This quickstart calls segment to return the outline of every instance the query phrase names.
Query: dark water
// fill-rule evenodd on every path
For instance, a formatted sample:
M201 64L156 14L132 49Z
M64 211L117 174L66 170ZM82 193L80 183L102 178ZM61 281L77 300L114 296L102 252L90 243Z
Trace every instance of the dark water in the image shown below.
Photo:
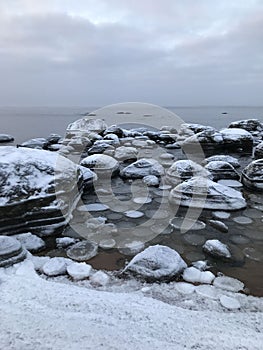
M231 245L240 259L236 264L223 263L211 261L214 272L221 271L227 275L238 278L243 281L253 295L263 296L263 226L262 217L252 218L252 222L248 225L237 224L232 220L237 216L243 216L249 214L243 210L231 214L230 218L224 221L229 227L229 233L225 234L219 232L209 226L202 232L191 232L207 239L216 238ZM30 138L39 137L45 137L52 133L58 133L63 136L66 128L69 123L80 118L86 113L96 109L93 107L50 108L42 107L23 108L15 107L0 107L0 133L9 133L16 137L15 143L20 143ZM231 121L248 118L257 118L263 121L263 107L229 107L170 107L169 109L175 113L186 122L193 122L213 126L218 129L228 126ZM158 243L167 245L178 250L187 261L189 263L196 258L204 258L200 244L196 245L189 243L189 236L179 234L175 232L170 235L160 235L150 243L154 244ZM90 261L95 268L114 269L118 269L124 265L125 259L130 259L115 250L113 251L101 252L99 255ZM248 201L249 208L257 206L263 215L263 196L259 195L255 198L251 197L251 193L245 191L245 195ZM203 214L202 220L207 221L210 215L208 212ZM95 196L90 195L86 202L91 202L96 200ZM251 159L243 159L243 166L248 163ZM249 257L244 257L244 249L251 256ZM234 240L243 238L244 242L240 241L238 243ZM195 235L190 239L199 239ZM147 206L152 208L152 203Z

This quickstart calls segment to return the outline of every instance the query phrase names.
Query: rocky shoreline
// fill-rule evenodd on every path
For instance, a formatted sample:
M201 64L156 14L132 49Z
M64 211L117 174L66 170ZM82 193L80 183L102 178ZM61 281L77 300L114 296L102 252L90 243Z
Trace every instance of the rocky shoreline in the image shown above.
M263 125L259 120L251 119L231 123L227 128L220 130L197 124L182 124L178 130L171 126L164 126L160 130L144 127L125 129L115 125L107 126L104 120L86 117L69 125L64 138L54 134L45 139L31 139L16 147L4 145L14 139L9 135L0 135L3 144L0 148L0 240L0 267L7 267L24 259L27 251L41 256L35 258L35 269L41 274L51 277L66 275L76 281L88 279L96 285L107 286L115 276L119 279L136 278L150 282L174 281L221 288L224 283L237 292L250 293L249 287L236 279L222 276L220 272L227 266L241 268L251 264L260 270L263 260L263 230L262 226L263 212L263 162L262 158L263 140ZM112 273L92 269L102 254L116 256L116 271ZM222 303L233 309L241 307L234 299ZM263 297L263 289L259 282L255 294ZM190 286L182 284L186 294L190 290Z

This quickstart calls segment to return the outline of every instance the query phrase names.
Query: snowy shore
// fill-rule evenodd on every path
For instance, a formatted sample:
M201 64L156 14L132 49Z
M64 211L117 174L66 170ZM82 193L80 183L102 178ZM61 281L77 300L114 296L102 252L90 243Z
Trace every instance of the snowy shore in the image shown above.
M9 268L0 268L0 310L1 316L0 339L0 349L17 350L45 350L50 349L54 350L121 349L181 349L260 350L263 342L262 326L263 322L263 299L236 293L221 291L226 297L235 294L241 305L240 310L230 311L225 308L215 299L203 296L195 292L188 294L179 293L175 287L177 283L144 285L139 283L132 285L128 283L113 287L107 287L102 290L60 279L46 280L36 273L32 262L30 258Z

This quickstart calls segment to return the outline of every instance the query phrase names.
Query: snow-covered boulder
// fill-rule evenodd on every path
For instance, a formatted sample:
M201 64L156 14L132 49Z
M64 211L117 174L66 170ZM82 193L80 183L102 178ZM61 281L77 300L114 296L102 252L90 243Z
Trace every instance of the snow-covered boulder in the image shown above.
M19 262L25 259L26 257L26 250L24 249L19 241L12 237L6 236L0 236L0 268L3 267L7 267Z
M148 175L144 177L143 178L143 182L148 186L158 186L160 181L158 177L153 175Z
M229 155L214 155L209 157L204 160L203 164L208 164L209 162L218 161L222 161L227 162L233 166L235 168L241 167L240 166L240 164L237 158L234 157Z
M263 124L257 119L245 119L247 120L242 120L231 122L228 127L229 128L240 128L246 130L250 132L261 131L263 130Z
M257 190L263 191L263 159L259 159L254 161L253 161L244 169L242 173L241 180L244 186L252 190L259 191Z
M0 232L6 232L17 233L33 231L38 234L52 234L56 229L64 227L69 220L77 202L81 195L83 178L79 167L71 161L53 152L42 150L5 146L0 148Z
M166 182L174 186L176 186L182 182L191 178L195 176L211 177L211 175L209 171L205 170L202 166L191 160L179 160L175 162L174 162L171 167L167 170L165 178Z
M8 134L0 134L0 143L6 143L14 141L14 137Z
M210 161L205 167L205 169L209 171L212 175L213 176L213 180L216 181L222 179L231 179L238 180L240 177L233 166L229 163L225 161Z
M220 131L221 135L222 135L225 149L229 151L237 152L241 152L247 154L252 154L253 146L253 137L250 132L247 131L243 129L237 128L228 128L230 129L225 128Z
M175 277L179 275L187 266L186 264L179 254L174 250L166 246L158 245L147 247L144 251L143 251L135 256L129 263L125 268L124 272L131 272L138 276L147 280L170 280Z
M98 119L86 118L82 118L68 125L67 130L68 131L76 131L91 132L100 133L104 132L107 128L107 126L104 120Z
M223 148L223 138L221 134L217 131L215 130L205 130L187 138L181 143L181 146L183 150L188 156L197 154L202 155L202 151L205 155L210 155L215 153L217 151L221 151Z
M257 159L262 159L263 157L263 142L259 143L255 148L254 153L254 158Z
M35 138L26 141L19 145L19 147L23 147L37 149L43 149L43 148L46 144L47 143L47 139L43 138Z
M125 178L137 179L142 178L149 175L154 175L159 177L163 175L164 175L164 169L157 160L143 158L133 163L121 170L120 175L121 176Z
M119 169L119 162L113 158L107 155L101 154L95 154L85 158L81 161L81 165L90 169L94 171L97 175L101 176L103 175L107 176L109 174L115 175L118 173Z
M207 240L203 246L203 250L208 254L216 258L221 258L230 259L231 257L231 253L228 246L220 241L216 239L211 239L213 240Z
M171 191L169 196L169 200L171 204L179 205L188 207L208 209L211 210L236 210L241 209L246 207L246 202L241 193L231 188L217 183L210 180L206 178L200 177L193 177L192 179L185 181L177 186Z
M116 148L114 156L114 158L120 161L131 160L137 159L138 151L135 147L131 147L121 146L117 148Z

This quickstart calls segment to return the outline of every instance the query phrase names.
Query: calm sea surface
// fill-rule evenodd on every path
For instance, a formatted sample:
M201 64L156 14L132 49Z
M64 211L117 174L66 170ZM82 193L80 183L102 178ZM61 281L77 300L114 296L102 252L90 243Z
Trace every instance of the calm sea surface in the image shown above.
M0 133L9 133L16 137L16 143L20 143L30 138L37 137L45 137L52 133L58 133L63 135L68 124L80 118L88 112L94 111L96 107L0 107ZM177 115L186 122L191 122L214 126L219 129L227 126L232 121L247 118L257 118L263 121L263 107L224 107L168 107L168 109ZM126 118L132 121L132 116L127 115ZM151 105L148 111L143 111L151 113ZM166 123L164 119L163 125Z

